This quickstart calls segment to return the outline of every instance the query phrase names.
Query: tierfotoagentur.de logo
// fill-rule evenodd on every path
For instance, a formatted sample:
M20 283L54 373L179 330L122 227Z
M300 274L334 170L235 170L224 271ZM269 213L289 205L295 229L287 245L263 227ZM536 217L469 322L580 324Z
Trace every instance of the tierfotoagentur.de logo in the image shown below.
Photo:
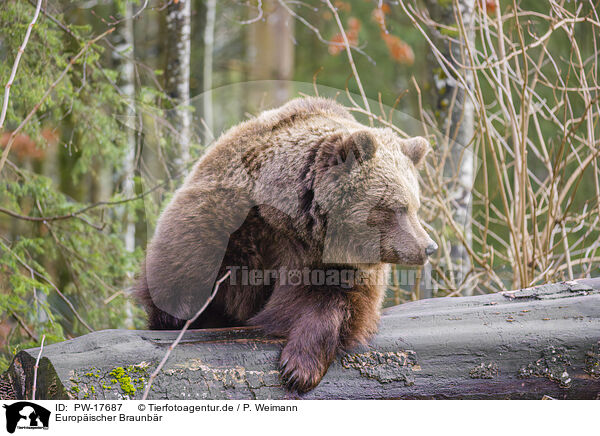
M34 403L25 401L21 401L8 405L2 405L5 409L6 423L6 429L10 434L14 433L16 429L48 429L51 412L45 408Z

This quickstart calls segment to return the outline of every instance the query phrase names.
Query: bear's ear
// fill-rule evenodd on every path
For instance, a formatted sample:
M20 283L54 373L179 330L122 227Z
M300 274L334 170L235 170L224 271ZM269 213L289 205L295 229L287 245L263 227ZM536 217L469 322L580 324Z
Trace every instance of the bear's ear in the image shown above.
M357 161L362 163L373 158L376 152L377 146L376 140L370 132L362 130L364 131L358 131L353 133L344 140L343 147L348 157L352 151Z
M377 144L375 139L371 133L361 130L344 137L338 134L334 135L326 140L321 147L321 160L325 167L331 167L345 163L347 164L354 160L360 163L370 160L375 154L377 148Z
M402 151L413 163L415 167L419 167L422 163L426 155L430 151L431 147L429 143L425 138L421 137L416 137L404 140L403 140L401 145Z

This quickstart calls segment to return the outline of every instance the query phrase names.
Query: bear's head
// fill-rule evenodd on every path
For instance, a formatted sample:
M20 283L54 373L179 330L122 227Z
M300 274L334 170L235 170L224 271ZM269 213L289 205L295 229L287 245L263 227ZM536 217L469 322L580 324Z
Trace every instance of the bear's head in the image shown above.
M332 135L322 143L316 157L316 172L313 187L314 197L327 221L327 228L323 251L323 262L328 263L358 264L389 263L409 265L422 265L438 247L424 229L419 219L420 198L417 172L430 148L428 142L422 137L402 139L389 128L384 129L363 127L355 130Z

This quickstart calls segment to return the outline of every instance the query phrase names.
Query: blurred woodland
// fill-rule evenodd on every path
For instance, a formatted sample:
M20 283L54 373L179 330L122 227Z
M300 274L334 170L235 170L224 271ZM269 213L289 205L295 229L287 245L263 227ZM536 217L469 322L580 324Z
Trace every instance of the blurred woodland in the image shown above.
M159 212L197 157L228 127L301 94L330 96L346 104L360 121L393 128L400 136L426 135L434 148L421 175L422 219L441 249L422 271L397 267L391 276L386 305L423 298L486 293L599 274L600 246L600 103L599 58L600 8L596 0L353 0L141 0L129 2L118 0L0 0L0 152L0 368L4 369L19 349L59 341L105 328L144 328L144 313L127 296Z

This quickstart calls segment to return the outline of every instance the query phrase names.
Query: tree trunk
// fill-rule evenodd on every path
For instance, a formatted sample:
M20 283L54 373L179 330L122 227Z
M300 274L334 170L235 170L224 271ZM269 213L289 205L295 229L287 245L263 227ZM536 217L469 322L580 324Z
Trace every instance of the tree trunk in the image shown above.
M190 160L189 150L191 131L191 114L187 106L190 99L190 85L191 27L191 0L180 0L176 2L168 2L166 20L167 32L165 49L167 54L165 72L165 90L175 106L169 112L167 117L172 127L169 131L171 139L171 150L168 165L172 177L186 173L186 166Z
M454 221L464 230L464 237L467 244L472 246L472 231L471 227L472 211L472 190L474 179L474 164L471 142L474 135L474 106L463 88L454 77L448 76L440 66L434 56L429 54L431 65L429 69L432 73L432 105L442 136L441 141L447 142L442 149L449 149L449 154L445 163L444 176L452 180L447 187L448 195L452 202L452 213ZM474 35L472 25L475 4L475 0L458 0L452 1L424 0L430 15L434 21L451 29L459 29L455 14L455 5L460 8L470 45L474 48ZM436 30L432 30L434 43L443 55L459 72L469 86L474 82L471 70L463 70L456 63L468 64L466 50L464 44L450 43L449 38ZM473 286L463 282L471 268L471 262L466 249L457 238L451 241L450 253L453 264L445 267L452 268L457 286L464 285L463 295L472 295ZM456 30L456 36L460 33Z
M294 20L286 9L276 0L267 0L262 2L263 19L248 24L248 43L247 48L249 70L249 79L253 81L270 81L257 84L250 96L251 112L255 113L264 109L279 106L287 102L292 91L291 82L293 78L294 64Z
M529 398L538 399L544 397L590 399L600 397L600 278L547 285L510 292L470 297L440 298L411 302L385 310L378 333L369 345L340 353L319 385L302 397L308 399L470 398L475 399ZM292 398L281 385L277 364L283 340L263 336L253 328L232 328L189 331L175 349L151 388L150 399L261 399ZM44 347L38 374L37 398L112 399L141 397L145 382L177 335L177 332L159 331L105 330ZM0 379L0 392L6 398L26 399L31 397L34 364L39 352L37 348L19 352L9 369Z
M207 130L206 139L207 144L215 138L213 115L212 89L213 85L212 81L213 67L214 38L215 32L216 10L216 0L206 0L206 21L204 35L204 55L203 78L203 114L205 125L205 129Z
M127 2L125 6L125 16L117 28L114 60L119 76L119 87L127 103L124 115L127 143L126 148L126 154L119 175L122 180L122 193L125 198L132 198L135 193L134 173L136 150L136 141L135 128L136 124L135 91L134 41L133 14L133 3ZM117 213L124 226L124 235L125 249L132 254L135 250L135 243L136 217L127 210L128 204L117 209ZM126 315L125 326L133 329L133 313L130 301L127 300L125 310ZM134 280L131 273L127 278L130 283ZM111 176L106 179L111 180Z

